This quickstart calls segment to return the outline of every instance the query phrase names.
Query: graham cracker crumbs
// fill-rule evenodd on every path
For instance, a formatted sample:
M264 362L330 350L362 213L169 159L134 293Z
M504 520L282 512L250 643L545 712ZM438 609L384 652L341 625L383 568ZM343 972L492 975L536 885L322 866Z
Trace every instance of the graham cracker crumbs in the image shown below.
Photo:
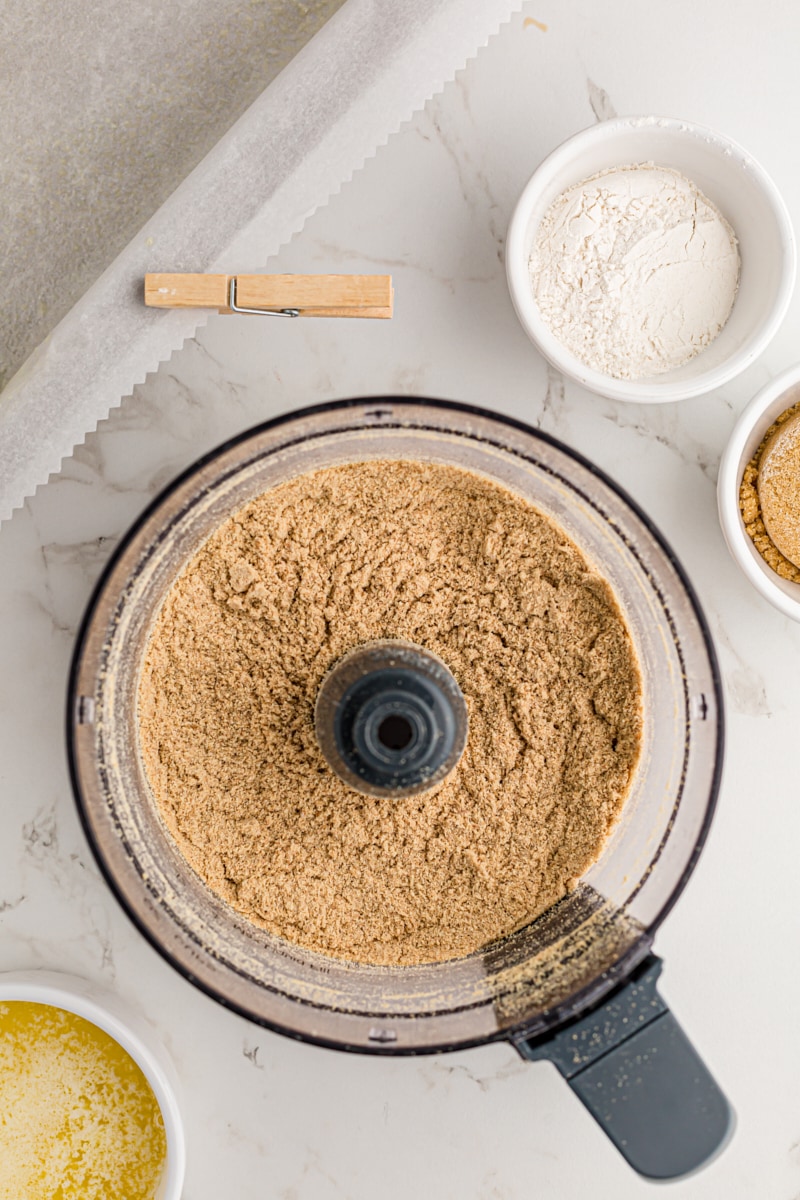
M259 496L217 530L174 584L154 625L140 681L140 740L147 773L164 821L187 859L209 886L249 920L308 949L365 963L406 965L463 956L527 924L569 891L597 857L623 806L640 750L641 682L632 641L613 594L562 530L520 497L479 475L453 467L404 461L371 461L311 472ZM401 799L370 797L353 791L330 770L314 737L314 703L328 668L358 644L387 638L404 638L438 654L453 672L467 700L470 726L466 750L455 772L429 793Z

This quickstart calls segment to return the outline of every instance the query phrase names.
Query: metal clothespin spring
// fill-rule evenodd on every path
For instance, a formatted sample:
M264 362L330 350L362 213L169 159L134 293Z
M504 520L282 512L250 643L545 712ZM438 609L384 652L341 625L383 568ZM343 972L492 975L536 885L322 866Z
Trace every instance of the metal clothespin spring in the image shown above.
M266 315L278 317L286 317L293 318L300 316L300 310L296 308L272 309L265 309L241 307L236 303L237 291L237 277L233 276L230 280L228 298L228 306L233 312L257 315Z

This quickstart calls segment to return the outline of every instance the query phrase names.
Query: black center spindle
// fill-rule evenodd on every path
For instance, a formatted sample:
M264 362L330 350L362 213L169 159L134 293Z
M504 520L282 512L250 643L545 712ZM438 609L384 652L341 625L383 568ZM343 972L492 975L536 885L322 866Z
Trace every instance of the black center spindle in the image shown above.
M320 745L331 768L354 789L374 795L411 795L430 789L449 774L461 757L468 732L465 700L451 672L437 656L414 645L394 640L365 644L350 653L332 668L320 687L315 712L315 728Z

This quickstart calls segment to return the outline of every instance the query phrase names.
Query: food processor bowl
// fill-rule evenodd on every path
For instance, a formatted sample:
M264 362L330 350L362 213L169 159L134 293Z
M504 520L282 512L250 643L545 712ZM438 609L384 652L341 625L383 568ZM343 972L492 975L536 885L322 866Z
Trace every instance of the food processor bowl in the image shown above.
M551 438L512 420L459 404L403 398L376 398L323 405L266 423L225 444L184 473L144 512L115 552L93 596L77 643L71 676L67 722L71 775L83 824L106 880L142 933L190 982L254 1022L298 1038L341 1049L386 1054L419 1054L508 1038L525 1057L551 1057L633 1166L652 1178L671 1178L697 1168L723 1145L732 1127L731 1110L654 988L661 962L650 953L654 933L685 885L706 838L719 784L723 736L722 696L713 647L697 600L673 553L638 507L593 465ZM611 586L626 619L641 667L643 695L643 747L623 812L599 858L572 893L524 928L465 958L411 967L364 966L302 949L252 924L212 892L194 872L167 831L145 774L137 729L137 695L142 664L153 624L168 591L205 540L231 515L266 490L308 471L369 459L405 459L463 467L518 493L559 525Z

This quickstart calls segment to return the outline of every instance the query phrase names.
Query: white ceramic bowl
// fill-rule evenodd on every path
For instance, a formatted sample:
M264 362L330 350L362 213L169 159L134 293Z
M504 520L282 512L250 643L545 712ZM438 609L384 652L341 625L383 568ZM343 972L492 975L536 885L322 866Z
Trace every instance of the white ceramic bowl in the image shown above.
M755 588L771 603L785 615L800 622L800 584L783 579L772 570L758 552L746 532L739 505L739 489L744 469L772 423L780 414L800 400L800 363L788 370L772 381L756 395L742 413L731 435L720 464L717 493L719 514L723 533L731 554Z
M768 175L738 144L704 127L670 118L636 117L604 121L570 138L545 159L528 182L512 215L506 245L506 265L510 294L520 322L541 352L556 368L593 391L618 400L645 403L677 401L709 392L739 374L762 352L776 332L786 312L794 286L796 259L794 234L786 206ZM607 168L650 162L677 170L693 181L729 221L739 240L741 271L739 289L730 317L718 337L689 363L664 374L633 381L616 379L587 367L558 341L542 319L530 283L528 263L537 227L553 201L566 189Z
M0 1001L26 1001L50 1005L74 1013L101 1028L123 1047L139 1066L150 1084L161 1111L165 1128L167 1152L166 1166L154 1200L180 1200L183 1188L186 1158L183 1125L176 1096L178 1088L174 1068L165 1050L143 1018L119 1002L116 997L77 977L44 971L25 971L0 973Z

